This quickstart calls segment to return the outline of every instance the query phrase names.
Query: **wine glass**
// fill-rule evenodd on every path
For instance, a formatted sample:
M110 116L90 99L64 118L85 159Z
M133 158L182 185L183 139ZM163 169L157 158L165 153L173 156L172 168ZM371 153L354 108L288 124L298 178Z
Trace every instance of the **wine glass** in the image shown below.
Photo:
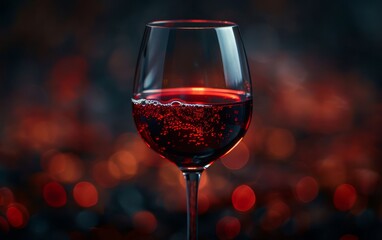
M132 102L134 120L139 133L148 146L162 156L175 164L182 172L186 180L187 196L187 239L192 240L197 239L197 200L198 186L201 173L216 160L226 154L238 144L245 134L249 126L252 113L252 104L251 81L245 52L237 23L225 21L201 20L170 20L150 22L146 25L136 69Z

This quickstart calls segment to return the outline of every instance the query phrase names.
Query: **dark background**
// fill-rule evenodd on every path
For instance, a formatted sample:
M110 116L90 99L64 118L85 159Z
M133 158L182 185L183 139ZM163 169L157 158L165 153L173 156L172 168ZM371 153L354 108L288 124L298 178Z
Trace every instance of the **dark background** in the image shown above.
M203 174L200 189L200 239L330 239L347 240L382 239L381 141L382 125L381 85L382 59L381 1L340 0L336 1L247 0L195 1L89 1L37 1L0 1L0 237L4 239L184 239L186 230L185 191L181 174L175 167L149 150L137 135L131 116L131 95L135 64L145 23L155 20L172 19L216 19L233 21L239 24L248 57L254 89L254 112L252 124L247 135L237 149L213 165Z

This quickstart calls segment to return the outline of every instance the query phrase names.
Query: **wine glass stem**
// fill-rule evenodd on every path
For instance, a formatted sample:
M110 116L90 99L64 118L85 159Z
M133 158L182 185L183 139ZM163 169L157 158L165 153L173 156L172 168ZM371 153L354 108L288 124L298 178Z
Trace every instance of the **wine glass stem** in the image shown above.
M197 200L198 202L198 187L201 174L201 172L195 172L191 171L189 172L183 172L184 177L186 181L187 193L187 240L197 240L198 238L198 227L197 223L198 213Z

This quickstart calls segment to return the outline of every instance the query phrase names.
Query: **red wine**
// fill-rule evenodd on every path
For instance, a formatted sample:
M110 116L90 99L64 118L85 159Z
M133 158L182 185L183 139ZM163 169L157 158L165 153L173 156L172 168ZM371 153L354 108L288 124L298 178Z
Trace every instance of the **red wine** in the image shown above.
M134 96L133 100L133 115L138 131L146 143L154 150L177 165L182 169L200 169L209 166L212 162L225 154L237 144L243 137L249 125L252 111L252 99L243 92L223 89L201 88L175 88L177 89L151 90Z

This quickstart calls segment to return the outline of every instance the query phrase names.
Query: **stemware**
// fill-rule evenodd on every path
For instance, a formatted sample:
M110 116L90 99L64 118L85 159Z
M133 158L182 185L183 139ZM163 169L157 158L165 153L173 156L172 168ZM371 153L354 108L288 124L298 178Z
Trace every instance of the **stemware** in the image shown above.
M251 81L245 52L237 23L225 21L205 20L169 20L151 22L146 25L136 69L133 95L132 99L134 120L139 133L148 146L162 156L175 164L182 172L186 180L187 196L187 236L189 240L197 238L197 197L199 180L202 172L216 160L226 154L240 142L249 126L252 113L252 100Z

